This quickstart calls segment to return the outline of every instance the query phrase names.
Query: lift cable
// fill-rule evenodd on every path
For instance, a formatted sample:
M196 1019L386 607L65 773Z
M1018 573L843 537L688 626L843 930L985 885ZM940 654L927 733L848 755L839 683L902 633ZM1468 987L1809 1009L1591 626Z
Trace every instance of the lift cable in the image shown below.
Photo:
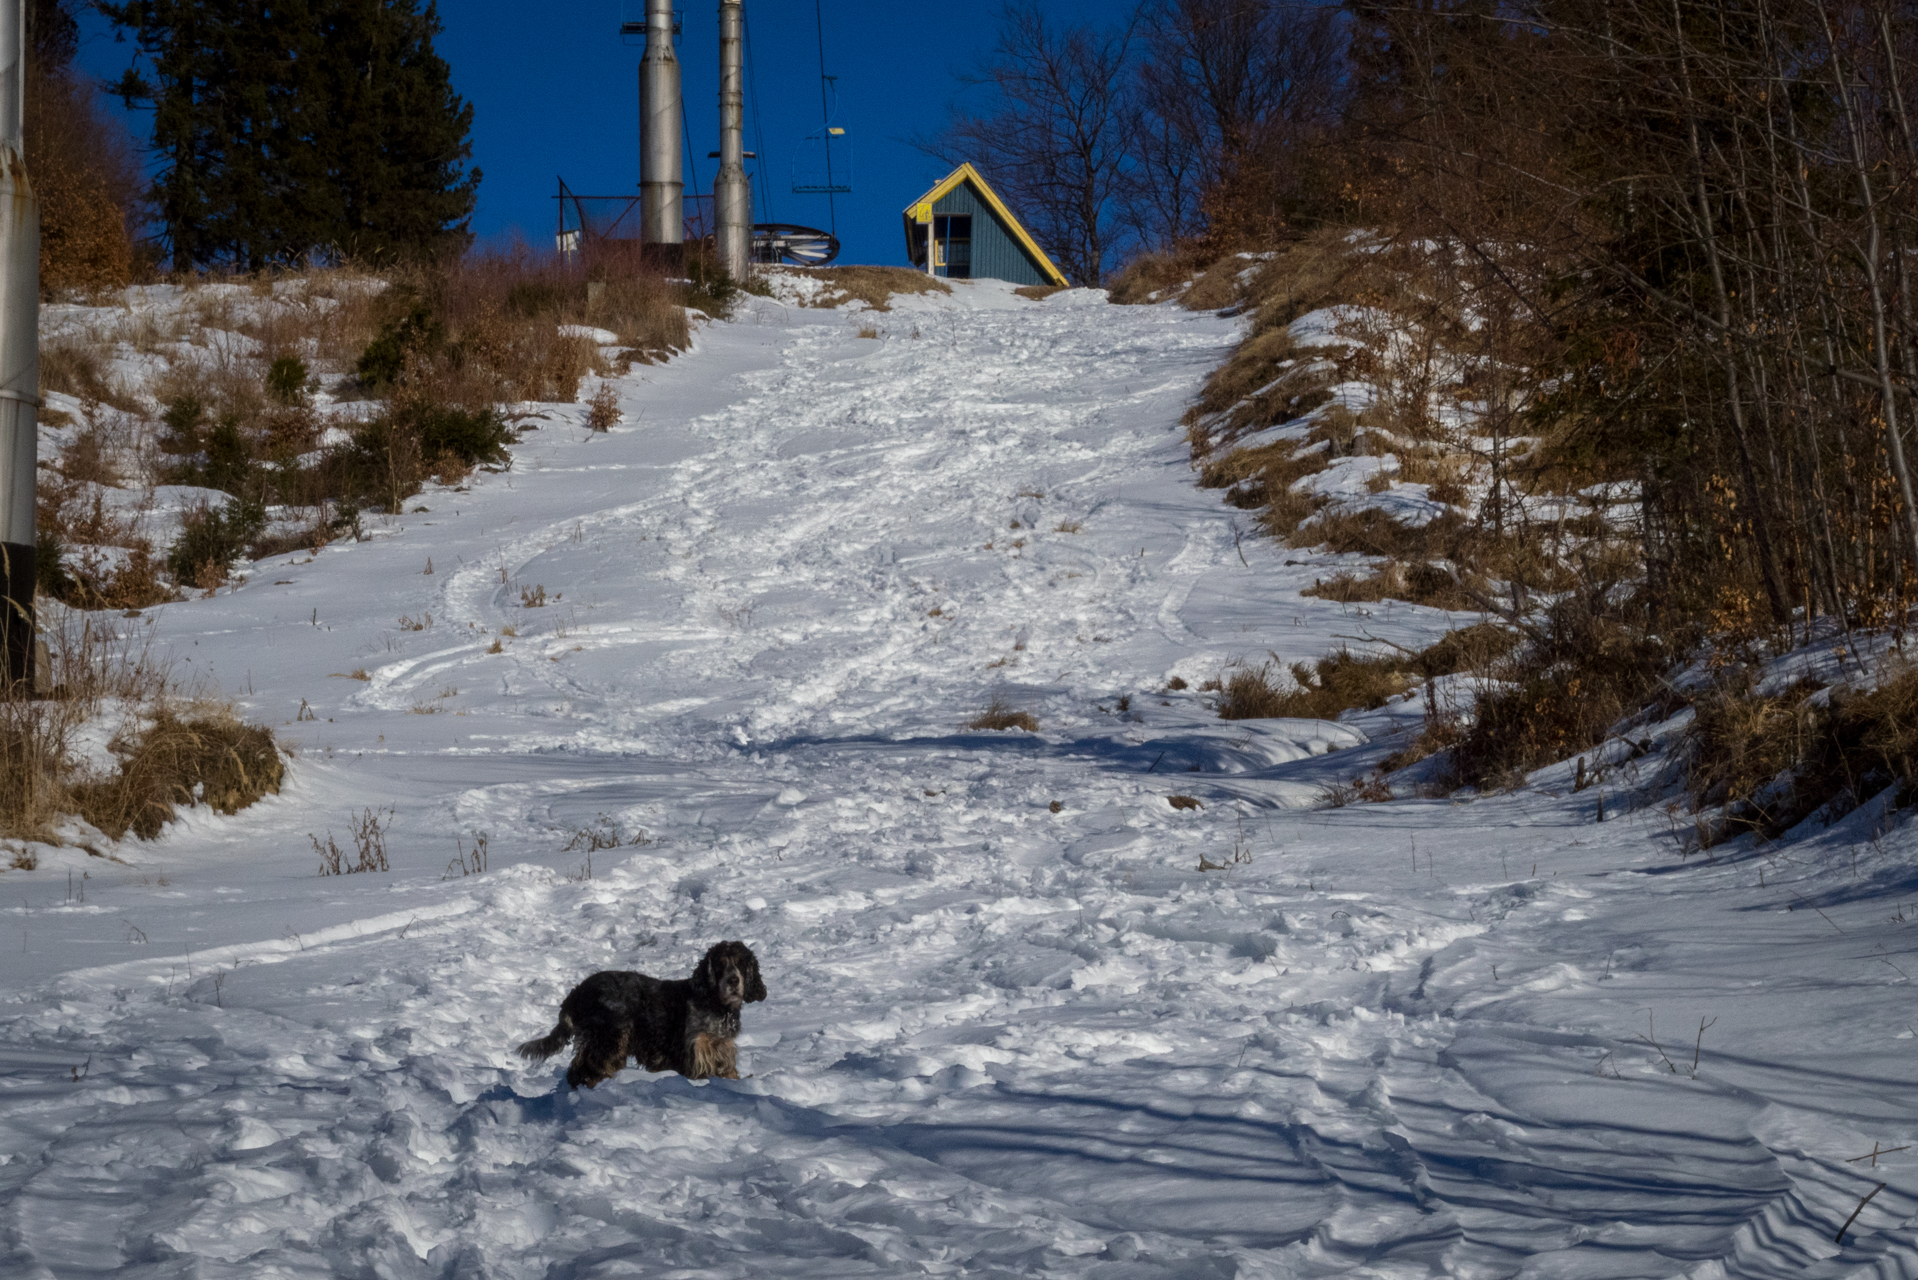
M761 193L763 216L758 220L770 223L774 221L771 205L765 144L756 81L756 73L749 19L743 19L745 53L749 84L749 97L752 107L758 165L757 172Z
M682 178L687 188L694 192L695 196L705 193L697 178L695 157L690 130L690 118L684 107L684 96L682 90L681 105L681 112L684 135L684 161L685 171Z
M816 32L818 43L821 80L823 126L829 130L831 124L832 110L828 95L829 81L826 71L823 38L823 0L815 0ZM829 212L831 230L836 237L836 201L834 195L828 191ZM824 136L828 160L830 166L830 133Z

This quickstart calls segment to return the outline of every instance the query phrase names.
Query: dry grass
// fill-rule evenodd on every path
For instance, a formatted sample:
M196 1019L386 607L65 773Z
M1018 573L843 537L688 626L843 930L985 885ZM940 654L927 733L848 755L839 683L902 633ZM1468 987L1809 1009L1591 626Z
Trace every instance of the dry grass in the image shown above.
M1904 666L1868 694L1837 688L1820 704L1813 697L1821 688L1810 681L1776 695L1758 695L1736 674L1694 701L1696 717L1687 735L1687 782L1696 810L1722 809L1720 822L1700 825L1705 845L1748 831L1774 838L1822 809L1838 817L1888 788L1898 787L1897 804L1910 804L1918 787L1918 667Z
M862 301L875 311L886 312L891 310L891 299L897 295L950 294L950 286L944 281L913 269L898 267L846 266L791 269L822 282L827 286L807 305L818 308L836 308L854 301Z
M1068 290L1071 286L1042 286L1030 285L1018 287L1014 291L1015 296L1034 301L1042 301L1054 295Z
M1234 254L1214 262L1196 276L1179 298L1180 305L1192 311L1218 310L1234 306L1245 299L1250 276L1259 270L1259 261Z
M284 778L285 764L269 729L241 722L227 706L204 704L183 709L162 708L147 726L114 742L121 766L113 777L74 786L71 793L78 814L116 840L130 832L151 840L180 808L202 803L230 816L268 794L277 794Z
M390 864L386 848L386 829L395 814L391 809L378 810L367 808L358 816L348 816L349 830L354 846L354 855L350 861L329 830L325 842L309 833L309 839L320 860L318 874L322 876L390 871Z
M1445 567L1433 564L1388 562L1370 576L1362 577L1341 573L1303 589L1300 595L1348 603L1369 603L1393 599L1450 611L1470 611L1480 607ZM1485 585L1481 580L1476 584L1483 593Z
M149 632L87 614L56 614L42 620L52 665L52 695L34 699L21 689L0 691L0 835L49 841L61 815L77 815L116 840L131 833L151 839L179 808L203 802L228 815L279 789L285 767L269 730L241 723L224 704L182 697L167 668L152 659ZM111 713L123 719L110 744L116 766L105 775L88 771L71 758L81 730Z
M1215 707L1222 719L1289 717L1335 720L1347 710L1375 708L1428 680L1466 670L1486 670L1510 652L1518 640L1512 632L1494 624L1483 623L1447 633L1424 651L1363 655L1343 647L1312 663L1295 663L1283 668L1275 657L1257 665L1243 662L1202 687L1220 694ZM1168 682L1168 689L1185 687L1183 681Z
M107 371L106 352L99 343L83 335L63 334L44 339L40 348L39 384L41 396L51 391L71 395L85 402L107 405L130 412L140 412L140 407L124 386L110 377Z
M1143 305L1163 301L1169 294L1185 285L1198 271L1198 265L1187 251L1141 253L1126 263L1108 285L1109 302L1120 305Z
M1472 722L1453 748L1451 769L1457 782L1479 787L1512 786L1531 770L1569 758L1600 743L1614 725L1664 695L1660 676L1678 650L1647 634L1642 624L1615 612L1595 613L1585 602L1573 597L1552 610L1530 643L1488 667L1493 679L1476 699Z
M966 724L969 729L997 731L1011 729L1019 729L1028 732L1037 732L1039 725L1037 720L1030 712L1014 708L1002 695L994 695L986 710Z
M1220 718L1229 720L1280 717L1335 719L1347 709L1372 709L1403 693L1417 682L1400 657L1355 655L1344 647L1312 664L1290 664L1290 689L1274 660L1254 666L1245 663L1220 675L1221 695L1217 707Z

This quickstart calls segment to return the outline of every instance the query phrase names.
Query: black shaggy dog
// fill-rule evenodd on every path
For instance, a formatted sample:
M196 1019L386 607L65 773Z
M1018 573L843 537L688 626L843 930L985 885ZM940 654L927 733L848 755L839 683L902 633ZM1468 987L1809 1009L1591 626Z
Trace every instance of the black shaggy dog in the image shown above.
M539 1062L551 1057L571 1041L577 1045L567 1076L568 1087L593 1087L617 1074L634 1057L649 1071L674 1071L691 1078L719 1077L737 1079L736 1046L742 1004L767 999L755 953L741 941L725 941L712 946L689 979L663 980L632 971L599 971L579 983L563 1001L556 1026L548 1035L519 1045L518 1054Z

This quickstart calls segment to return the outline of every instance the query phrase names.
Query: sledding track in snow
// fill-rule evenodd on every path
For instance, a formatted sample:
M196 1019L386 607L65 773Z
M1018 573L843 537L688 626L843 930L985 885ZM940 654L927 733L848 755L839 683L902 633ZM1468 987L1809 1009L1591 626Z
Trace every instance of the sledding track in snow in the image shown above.
M1192 687L1239 657L1313 658L1355 632L1419 646L1460 619L1401 605L1363 615L1297 593L1336 563L1235 534L1231 510L1192 485L1177 416L1236 335L1232 322L1069 292L1036 305L984 283L860 320L755 301L683 359L620 382L627 423L592 438L574 406L550 406L507 474L439 493L369 543L264 566L237 592L164 610L163 643L276 723L310 701L292 788L233 820L192 817L118 867L76 855L87 899L64 897L65 864L2 877L20 933L0 1005L0 1271L23 1276L1564 1276L1918 1276L1918 1163L1845 1160L1911 1140L1917 1101L1899 892L1918 890L1905 833L1870 840L1872 812L1781 858L1681 865L1662 809L1617 810L1609 823L1550 771L1511 797L1312 808L1322 786L1370 768L1419 712L1414 701L1344 722L1218 722ZM580 975L609 966L677 975L719 937L751 941L773 994L747 1011L741 1082L695 1083L633 1071L577 1097L510 1055ZM394 807L393 874L316 880L308 840L366 804ZM965 729L995 694L1038 717L1039 734ZM443 881L456 837L489 836L492 870ZM1841 1247L1831 1237L1863 1193L1884 1182ZM620 840L588 863L580 830Z

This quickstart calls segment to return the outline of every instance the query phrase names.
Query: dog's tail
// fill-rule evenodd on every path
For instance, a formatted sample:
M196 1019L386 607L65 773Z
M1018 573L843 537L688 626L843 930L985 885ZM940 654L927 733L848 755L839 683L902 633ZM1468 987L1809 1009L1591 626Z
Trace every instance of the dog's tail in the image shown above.
M576 1029L569 1015L562 1011L554 1029L545 1036L522 1043L517 1049L518 1054L530 1060L542 1061L553 1056L576 1037Z

